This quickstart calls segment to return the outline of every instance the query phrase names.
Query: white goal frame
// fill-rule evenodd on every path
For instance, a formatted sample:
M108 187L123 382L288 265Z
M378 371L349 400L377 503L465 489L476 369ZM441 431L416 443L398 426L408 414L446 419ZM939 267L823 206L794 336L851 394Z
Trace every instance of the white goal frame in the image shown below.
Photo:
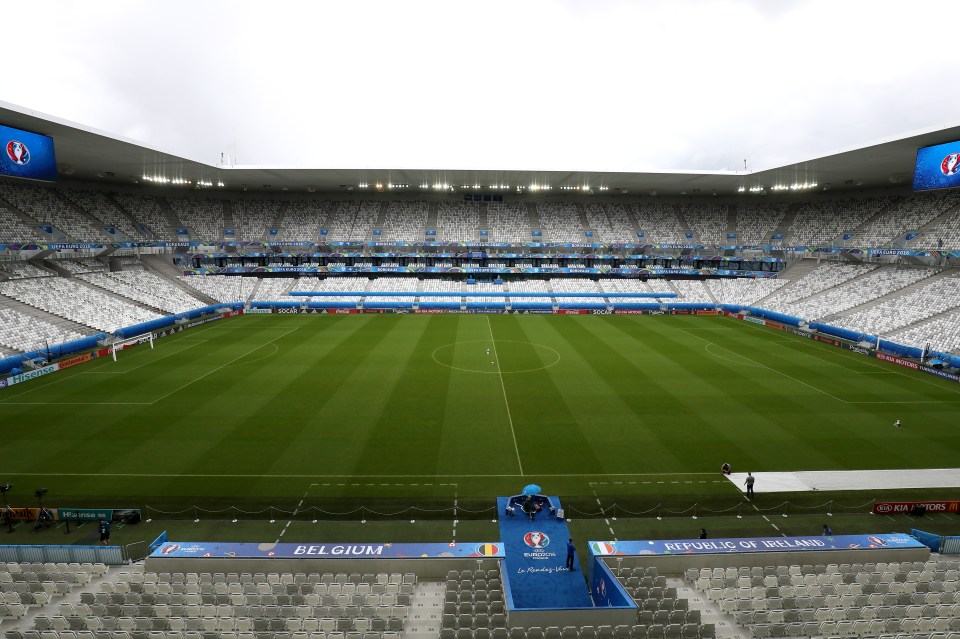
M117 354L118 350L123 350L127 347L137 345L148 342L152 350L154 347L154 336L152 332L150 333L144 334L121 340L117 340L111 344L110 349L113 361L117 362Z

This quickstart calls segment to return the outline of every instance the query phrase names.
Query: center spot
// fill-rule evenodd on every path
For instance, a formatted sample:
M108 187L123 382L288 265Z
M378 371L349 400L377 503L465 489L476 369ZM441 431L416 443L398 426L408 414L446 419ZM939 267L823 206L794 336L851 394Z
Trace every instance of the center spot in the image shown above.
M432 354L433 360L439 364L458 371L486 374L513 374L539 371L555 365L560 359L560 354L553 348L539 344L516 340L491 340L487 339L458 342L441 346L435 349Z

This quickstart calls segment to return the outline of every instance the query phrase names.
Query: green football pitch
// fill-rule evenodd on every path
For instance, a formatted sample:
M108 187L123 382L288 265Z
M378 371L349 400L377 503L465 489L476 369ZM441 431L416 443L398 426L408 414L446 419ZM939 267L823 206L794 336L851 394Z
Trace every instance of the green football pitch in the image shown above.
M719 476L720 463L730 462L735 470L772 471L956 467L960 438L956 419L960 390L955 384L802 338L726 318L674 316L348 315L252 315L217 322L122 352L117 363L106 358L0 391L1 481L14 483L11 505L33 505L33 488L48 487L48 505L143 507L174 513L195 505L252 512L266 506L349 512L357 502L395 511L410 504L440 512L457 503L464 517L491 506L496 495L515 493L531 481L585 509L600 502L727 505L742 501L738 488Z

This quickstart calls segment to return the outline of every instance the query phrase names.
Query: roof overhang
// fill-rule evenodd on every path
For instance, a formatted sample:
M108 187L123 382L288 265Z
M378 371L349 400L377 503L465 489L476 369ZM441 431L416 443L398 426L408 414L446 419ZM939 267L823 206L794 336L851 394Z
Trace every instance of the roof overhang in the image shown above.
M129 185L144 182L144 177L184 181L186 189L202 183L215 185L208 190L279 192L334 192L371 190L415 193L471 190L516 193L519 186L528 194L531 186L551 188L542 192L557 196L569 192L614 193L675 195L688 194L732 195L742 188L785 186L816 183L818 189L846 190L872 189L911 184L917 148L960 139L960 126L917 132L820 157L775 168L744 172L694 171L629 172L413 169L315 169L295 167L211 165L129 139L0 101L0 124L54 137L61 178Z

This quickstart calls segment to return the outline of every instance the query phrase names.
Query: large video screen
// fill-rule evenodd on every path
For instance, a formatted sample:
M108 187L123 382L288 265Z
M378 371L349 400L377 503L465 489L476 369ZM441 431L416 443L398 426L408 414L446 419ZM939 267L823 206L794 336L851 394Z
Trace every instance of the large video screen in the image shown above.
M960 187L960 141L947 143L918 149L913 188L919 190L943 189Z
M0 125L0 174L29 179L49 181L57 181L57 170L53 138L47 136L28 132L18 129Z

